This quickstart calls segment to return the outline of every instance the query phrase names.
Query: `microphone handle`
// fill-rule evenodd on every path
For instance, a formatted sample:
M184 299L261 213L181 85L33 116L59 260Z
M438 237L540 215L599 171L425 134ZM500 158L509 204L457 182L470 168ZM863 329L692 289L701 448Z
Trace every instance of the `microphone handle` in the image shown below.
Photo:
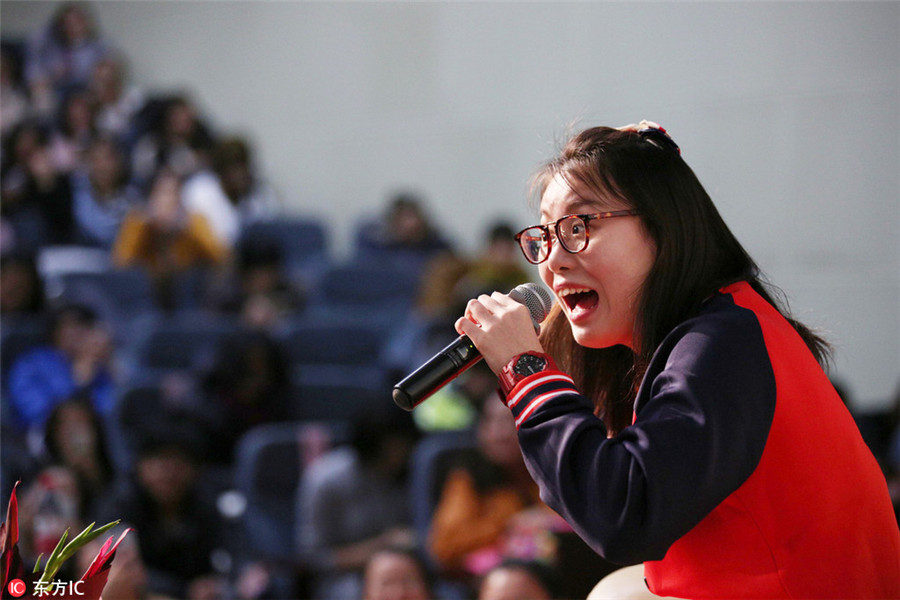
M428 361L395 385L392 393L395 404L409 412L483 357L469 338L463 335L452 342Z

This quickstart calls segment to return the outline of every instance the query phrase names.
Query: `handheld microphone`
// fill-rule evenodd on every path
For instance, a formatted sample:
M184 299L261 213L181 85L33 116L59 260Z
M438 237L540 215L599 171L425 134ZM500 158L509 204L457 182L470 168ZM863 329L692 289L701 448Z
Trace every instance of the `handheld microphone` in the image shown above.
M468 337L462 335L439 352L424 364L394 386L392 394L395 404L405 410L410 411L482 358L481 354ZM508 293L509 297L527 307L537 330L549 312L552 305L552 299L546 289L534 283L527 283L518 286Z

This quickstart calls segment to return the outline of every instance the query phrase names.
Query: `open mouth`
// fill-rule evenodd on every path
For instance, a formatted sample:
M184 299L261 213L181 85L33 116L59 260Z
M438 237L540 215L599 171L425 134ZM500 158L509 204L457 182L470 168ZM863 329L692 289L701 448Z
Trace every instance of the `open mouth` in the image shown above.
M561 290L558 295L561 301L565 303L570 313L589 310L595 306L599 299L598 295L595 291L585 288L575 288L569 289Z

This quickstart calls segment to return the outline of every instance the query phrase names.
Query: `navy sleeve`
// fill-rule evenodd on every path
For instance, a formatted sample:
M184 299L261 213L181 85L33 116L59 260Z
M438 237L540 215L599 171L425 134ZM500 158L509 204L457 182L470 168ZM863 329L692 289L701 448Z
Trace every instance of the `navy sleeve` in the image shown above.
M558 512L596 552L621 565L662 559L669 547L750 477L761 457L774 415L776 394L774 374L759 325L753 313L733 306L722 314L705 315L683 323L666 338L650 363L635 404L636 421L609 440L603 423L593 415L592 403L577 392L571 379L559 372L534 375L519 383L507 399L519 429L520 446L531 474L539 484L543 501Z

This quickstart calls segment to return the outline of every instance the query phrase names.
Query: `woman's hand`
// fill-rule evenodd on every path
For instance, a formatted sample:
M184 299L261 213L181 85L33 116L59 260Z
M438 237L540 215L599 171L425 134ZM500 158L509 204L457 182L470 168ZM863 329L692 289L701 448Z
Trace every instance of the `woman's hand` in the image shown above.
M543 352L528 307L499 292L495 292L489 296L484 294L468 302L464 316L457 320L455 327L458 332L469 337L478 349L493 372L497 375L513 357L521 353L530 351Z

